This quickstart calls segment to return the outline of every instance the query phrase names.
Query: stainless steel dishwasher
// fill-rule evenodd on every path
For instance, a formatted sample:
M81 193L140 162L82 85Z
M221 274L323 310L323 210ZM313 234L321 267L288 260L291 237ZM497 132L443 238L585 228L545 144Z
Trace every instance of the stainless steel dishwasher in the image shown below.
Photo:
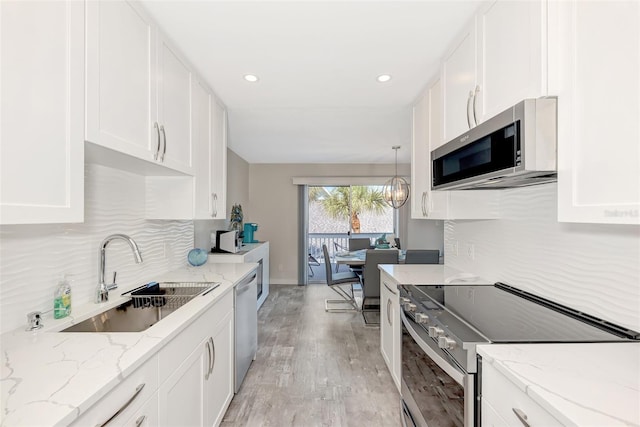
M254 269L252 273L236 285L234 292L235 324L235 393L237 393L249 368L252 361L255 360L257 349L257 308L256 304L257 286L257 273Z

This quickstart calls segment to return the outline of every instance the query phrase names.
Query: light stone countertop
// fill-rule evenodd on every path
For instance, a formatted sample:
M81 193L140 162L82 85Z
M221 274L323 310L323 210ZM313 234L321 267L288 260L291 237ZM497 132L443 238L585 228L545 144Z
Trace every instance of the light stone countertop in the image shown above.
M533 400L563 424L569 426L640 426L640 343L588 343L584 344L495 344L478 346L478 352L483 358L483 363L490 363Z
M493 285L493 283L486 280L471 273L462 271L442 264L387 264L385 265L379 265L379 269L387 273L400 284L425 285L444 285L448 284L467 285Z
M224 295L231 291L234 285L256 268L259 264L249 263L220 264L209 263L199 267L184 266L185 268L159 275L152 280L167 281L221 282L220 286L206 295L195 298L144 332L111 333L63 333L55 332L127 301L119 295L128 289L118 289L110 292L110 301L102 304L87 304L73 307L73 315L64 319L54 320L50 314L44 318L45 328L34 332L27 332L21 329L4 334L0 338L2 363L0 380L1 394L0 426L67 426L158 351Z

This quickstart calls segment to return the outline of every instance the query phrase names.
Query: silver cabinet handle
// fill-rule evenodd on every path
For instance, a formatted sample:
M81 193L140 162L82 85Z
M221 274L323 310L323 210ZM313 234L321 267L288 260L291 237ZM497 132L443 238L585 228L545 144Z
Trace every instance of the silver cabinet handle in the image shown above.
M211 345L211 354L210 369L209 374L212 375L215 363L216 354L215 349L215 345L214 341L212 337L209 338Z
M426 192L425 190L422 194L422 203L421 201L422 213L425 218L426 216L425 204L426 196Z
M391 299L389 297L387 300L387 316L388 324L391 325L392 325L390 314L391 303Z
M207 352L208 356L208 368L205 374L205 380L208 380L210 376L211 368L212 351L210 338L206 343Z
M386 282L383 282L383 283L387 290L388 290L394 295L396 295L396 292L389 287Z
M135 421L135 425L136 427L140 427L144 422L146 419L146 415L142 415Z
M154 129L156 130L157 136L157 145L156 150L154 156L154 160L156 161L158 160L159 152L160 152L161 140L159 127L157 122L154 122Z
M473 95L473 110L472 108L473 113L473 117L475 125L476 127L478 124L477 116L476 112L477 108L476 109L478 95L480 91L480 87L478 84L475 89L475 93Z
M527 416L523 411L517 408L512 408L512 409L516 416L525 427L530 427Z
M163 137L163 151L160 157L160 162L164 162L164 158L166 153L167 143L167 139L165 129L163 125L161 125L160 128L160 132L162 133Z
M216 216L217 218L217 193L213 193L211 194L212 200L212 212L211 216L215 218Z
M102 424L98 424L97 427L102 427L106 426L126 409L137 397L141 392L145 386L145 383L141 383L143 384L138 385L134 393L130 399L117 411L108 419L103 423Z
M472 125L471 122L470 109L473 97L473 91L470 91L469 94L467 102L467 120L469 129L471 129Z

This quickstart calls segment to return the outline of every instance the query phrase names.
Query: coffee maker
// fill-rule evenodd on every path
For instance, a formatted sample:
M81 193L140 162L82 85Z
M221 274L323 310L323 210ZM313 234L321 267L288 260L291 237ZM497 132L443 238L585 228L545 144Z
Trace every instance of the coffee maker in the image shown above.
M258 243L258 241L254 239L254 231L257 231L258 227L256 223L245 223L244 225L243 236L243 243Z

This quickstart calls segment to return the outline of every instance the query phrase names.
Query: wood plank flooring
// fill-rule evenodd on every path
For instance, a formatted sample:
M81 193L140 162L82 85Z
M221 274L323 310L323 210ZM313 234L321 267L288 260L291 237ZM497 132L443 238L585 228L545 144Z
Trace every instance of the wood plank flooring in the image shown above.
M324 299L335 298L335 294L325 285L294 286L290 285L272 285L268 298L258 313L258 357L252 364L240 390L231 403L222 423L222 427L287 426L401 426L399 395L380 352L379 327L365 326L361 313L327 313L324 309Z

